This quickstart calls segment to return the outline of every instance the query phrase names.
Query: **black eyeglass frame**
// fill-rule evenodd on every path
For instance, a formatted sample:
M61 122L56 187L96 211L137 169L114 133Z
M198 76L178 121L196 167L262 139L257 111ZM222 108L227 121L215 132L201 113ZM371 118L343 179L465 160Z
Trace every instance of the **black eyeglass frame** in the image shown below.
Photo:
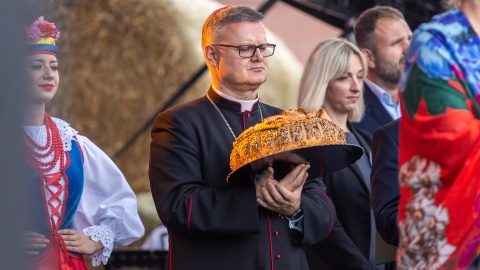
M266 44L254 45L241 45L237 46L226 44L209 44L212 46L217 46L233 48L237 49L240 57L245 58L250 58L254 56L258 48L263 57L269 57L273 55L275 51L276 45L277 44L264 43ZM253 51L251 56L242 56L240 52L241 49L246 47L247 47L251 48L254 47L255 49ZM264 46L272 46L272 52L271 54L266 56L262 54L261 47Z

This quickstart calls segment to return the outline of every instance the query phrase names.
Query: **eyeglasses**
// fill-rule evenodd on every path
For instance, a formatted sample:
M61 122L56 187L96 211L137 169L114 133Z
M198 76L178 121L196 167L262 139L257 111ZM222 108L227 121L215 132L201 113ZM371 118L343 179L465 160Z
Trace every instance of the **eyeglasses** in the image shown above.
M276 44L272 44L266 43L267 44L253 45L244 45L236 46L224 44L209 44L213 46L217 46L228 47L238 49L239 55L240 57L245 58L250 58L254 56L256 52L257 48L258 48L260 52L263 57L268 57L273 55L275 50Z

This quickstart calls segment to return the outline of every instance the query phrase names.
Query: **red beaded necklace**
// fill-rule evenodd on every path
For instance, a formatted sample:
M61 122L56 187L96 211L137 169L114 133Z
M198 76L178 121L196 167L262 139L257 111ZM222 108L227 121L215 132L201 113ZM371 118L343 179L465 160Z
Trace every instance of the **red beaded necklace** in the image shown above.
M65 153L62 140L58 129L52 118L45 112L45 121L47 136L47 141L45 145L41 145L37 143L24 131L23 132L27 147L27 157L29 162L37 171L41 172L46 173L55 167L59 160L60 162L60 170L64 170L64 157ZM41 159L49 156L54 153L52 160L45 162L41 161ZM41 153L47 149L48 151Z

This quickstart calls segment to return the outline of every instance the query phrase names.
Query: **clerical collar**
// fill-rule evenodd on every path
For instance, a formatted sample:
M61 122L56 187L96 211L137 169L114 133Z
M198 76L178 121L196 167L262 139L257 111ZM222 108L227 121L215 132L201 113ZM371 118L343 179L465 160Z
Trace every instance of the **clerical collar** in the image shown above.
M241 112L248 111L252 111L253 106L258 102L259 98L258 94L257 97L257 98L253 100L241 100L231 97L220 91L213 85L212 84L212 88L215 92L217 94L222 97L226 99L240 104L241 106L240 110Z

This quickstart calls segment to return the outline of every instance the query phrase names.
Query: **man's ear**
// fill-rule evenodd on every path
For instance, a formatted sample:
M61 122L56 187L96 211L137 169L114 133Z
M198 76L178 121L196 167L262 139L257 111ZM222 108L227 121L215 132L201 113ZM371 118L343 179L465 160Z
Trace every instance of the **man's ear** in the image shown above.
M214 47L210 45L208 45L204 47L204 53L205 57L212 67L218 67L218 63L219 61L217 53Z
M375 57L371 50L370 50L366 48L362 48L361 50L364 54L366 58L368 67L370 69L374 69L375 67Z

